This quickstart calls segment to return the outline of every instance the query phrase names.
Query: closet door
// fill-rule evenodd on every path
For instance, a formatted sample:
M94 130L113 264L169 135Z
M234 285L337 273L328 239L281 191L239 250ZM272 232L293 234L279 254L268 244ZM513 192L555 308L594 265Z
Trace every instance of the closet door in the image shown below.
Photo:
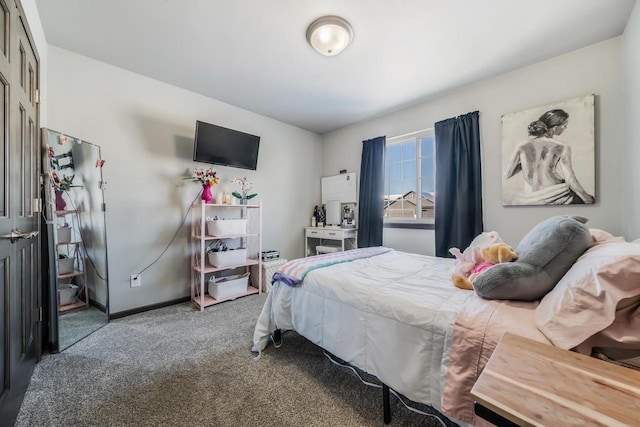
M40 312L41 302L39 233L38 179L40 165L38 143L38 62L34 47L30 41L28 28L21 5L13 0L0 0L0 95L3 101L0 107L0 377L0 419L3 425L13 425L21 404L34 367L41 354L41 335Z

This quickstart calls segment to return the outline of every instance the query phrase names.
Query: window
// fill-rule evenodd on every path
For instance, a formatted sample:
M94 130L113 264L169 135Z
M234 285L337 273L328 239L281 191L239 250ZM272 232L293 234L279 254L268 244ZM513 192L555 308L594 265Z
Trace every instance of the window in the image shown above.
M433 128L427 130L388 139L386 144L385 175L385 190L384 217L386 223L415 222L433 223L435 211L435 143Z

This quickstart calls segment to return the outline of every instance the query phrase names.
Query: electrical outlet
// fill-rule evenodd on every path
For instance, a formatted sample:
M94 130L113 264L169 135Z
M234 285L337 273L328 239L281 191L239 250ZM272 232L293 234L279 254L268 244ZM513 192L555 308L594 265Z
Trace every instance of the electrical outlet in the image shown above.
M141 275L139 274L135 275L131 275L130 278L130 287L140 287L141 285Z

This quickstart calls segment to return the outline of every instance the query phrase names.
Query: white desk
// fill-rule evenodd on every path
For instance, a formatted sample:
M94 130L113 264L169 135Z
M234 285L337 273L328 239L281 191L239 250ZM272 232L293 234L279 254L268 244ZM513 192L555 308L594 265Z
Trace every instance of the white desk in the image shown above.
M315 246L328 244L329 245L340 247L342 251L349 249L353 249L357 248L357 228L309 227L305 227L305 256L315 255ZM310 239L315 239L319 243L310 246Z

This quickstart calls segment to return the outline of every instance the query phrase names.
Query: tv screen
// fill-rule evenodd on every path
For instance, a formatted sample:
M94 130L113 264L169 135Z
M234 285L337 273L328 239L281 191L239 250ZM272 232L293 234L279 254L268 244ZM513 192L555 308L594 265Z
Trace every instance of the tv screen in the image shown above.
M197 121L194 145L194 153L193 160L195 161L215 164L245 169L256 170L260 137L242 132L207 123L201 121Z

